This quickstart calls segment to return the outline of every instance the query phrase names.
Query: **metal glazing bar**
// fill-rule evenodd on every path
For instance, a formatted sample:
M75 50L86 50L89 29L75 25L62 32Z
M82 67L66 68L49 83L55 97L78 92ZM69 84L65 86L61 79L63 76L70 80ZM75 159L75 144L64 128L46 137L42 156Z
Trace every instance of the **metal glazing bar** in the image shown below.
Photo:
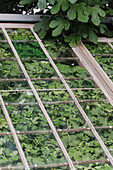
M104 57L109 56L113 56L113 54L91 54L94 56L103 56Z
M0 40L0 42L7 43L7 40Z
M89 70L90 73L94 79L94 80L96 83L101 89L105 95L110 101L111 105L113 105L113 84L109 77L107 75L94 58L87 48L86 48L82 42L80 43L79 43L77 47L73 48L73 50L78 57L82 60L82 63L87 70Z
M101 42L106 43L108 39L110 41L108 42L113 42L113 38L100 37L98 37L98 42ZM90 43L92 42L88 39L82 40L84 42L90 42Z
M34 164L36 165L32 165L29 167L35 169L40 168L45 168L43 169L48 168L63 167L68 166L70 165L66 162L62 162L64 163L60 163L48 164L40 165ZM99 159L95 160L83 161L74 161L73 164L76 165L87 164L99 162L97 163L103 163L108 162L109 164L109 160L107 159ZM21 166L8 166L6 167L0 167L0 170L13 169L22 169L25 167Z
M12 133L12 135L16 144L17 148L19 153L24 166L25 166L25 170L30 170L28 163L26 159L23 151L20 143L15 130L10 118L6 108L3 100L1 94L0 97L0 102L3 112L8 123L10 129Z
M31 25L34 26L34 24L30 24L24 23L23 24L17 23L0 23L0 26L1 30L3 26L4 27L8 29L13 29L16 28L14 29L18 28L16 29L21 28L29 29L29 28ZM4 14L3 13L3 15L4 15ZM8 13L8 15L9 15L9 14ZM29 16L28 15L28 17L29 17Z
M50 59L46 58L33 58L29 59L21 58L22 61L34 61L32 60L41 61L47 61ZM76 57L64 57L66 58L63 57L61 58L53 58L54 61L61 60L72 60L70 61L78 60L78 58ZM0 58L0 61L5 61L9 60L12 61L16 61L16 59L14 58Z
M109 77L111 75L113 75L113 73L108 73Z
M113 167L113 158L109 151L108 150L106 146L99 135L98 134L93 125L89 119L87 115L81 106L73 93L68 85L64 79L62 75L56 66L51 57L44 46L39 38L35 32L34 33L33 27L30 27L32 32L37 40L40 46L46 55L49 59L50 62L57 74L67 90L73 100L77 107L80 112L90 128L93 134L101 146L109 160L110 160L110 162L112 165Z
M63 79L68 80L85 80L92 79L92 77L82 77L84 78L78 77L68 77L70 78L66 77ZM37 81L42 80L47 81L45 80L49 81L53 80L57 81L61 79L59 78L31 78L32 81ZM0 82L7 81L27 81L27 79L0 79Z
M107 43L113 50L113 46L109 40L110 39L107 39Z
M30 105L31 106L38 105L38 103L36 102L34 103L5 103L6 106L23 106ZM53 102L41 102L45 105L49 105L62 104L67 104L74 103L74 101L57 101ZM106 99L102 100L78 100L79 103L88 103L101 102L101 103L104 102L110 102Z
M2 30L12 50L14 54L21 69L24 74L25 78L26 78L29 85L39 105L44 115L47 120L48 124L50 125L51 129L52 130L55 137L64 155L67 160L67 161L69 164L69 166L71 170L75 170L75 168L70 157L67 152L57 132L47 112L38 94L37 93L37 92L31 81L31 80L28 74L27 73L26 68L25 70L24 66L21 61L18 54L13 45L4 27L2 27Z
M30 135L35 134L47 134L52 133L52 130L39 130L37 131L16 131L17 136L18 135L22 134L20 135L28 134L32 134ZM92 130L88 127L89 128L83 128L69 129L57 129L57 132L60 133L64 133L65 132L70 133L77 132L86 131L90 131ZM113 129L113 126L105 126L103 127L95 127L96 130L102 130L105 129L103 130L108 129ZM0 132L0 136L7 135L12 135L12 132Z
M30 89L23 89L25 90L21 89L23 90L0 90L0 92L28 92L33 90ZM36 91L44 92L45 91L67 91L65 88L63 89L36 89ZM80 90L84 91L93 90L97 90L95 89L101 90L98 88L71 88L71 90L75 91Z

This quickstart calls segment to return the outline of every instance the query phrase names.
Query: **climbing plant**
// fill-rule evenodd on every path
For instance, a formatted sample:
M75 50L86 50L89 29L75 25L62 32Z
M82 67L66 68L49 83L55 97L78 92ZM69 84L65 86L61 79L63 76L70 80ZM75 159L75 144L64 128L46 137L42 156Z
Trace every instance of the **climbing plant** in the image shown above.
M106 1L104 0L93 0L95 1L89 0L23 0L19 3L22 5L28 5L37 2L37 5L40 10L44 12L42 13L50 16L43 16L41 21L37 23L36 23L34 28L38 33L40 37L40 38L44 38L46 34L51 32L53 37L60 36L58 35L63 34L64 36L65 41L69 43L71 47L75 46L76 44L80 42L82 38L88 38L95 43L97 43L97 34L104 34L106 30L108 30L107 26L104 23L104 18L106 15L111 13L110 8L111 10L110 6L108 11L107 13L107 9L111 1L111 0Z

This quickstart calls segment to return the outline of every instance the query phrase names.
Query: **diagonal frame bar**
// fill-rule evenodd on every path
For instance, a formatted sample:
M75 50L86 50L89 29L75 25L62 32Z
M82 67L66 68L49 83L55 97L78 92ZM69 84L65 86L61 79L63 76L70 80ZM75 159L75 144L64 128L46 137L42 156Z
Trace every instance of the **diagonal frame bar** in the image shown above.
M1 93L0 96L0 102L3 112L8 123L10 129L15 142L19 153L22 161L25 168L25 170L30 170L28 163L26 159L23 151L20 143L17 135L13 125L11 121L10 117L5 106L5 104L2 98Z
M44 52L45 54L48 58L50 62L57 74L67 90L73 100L77 107L80 112L87 123L93 134L101 146L109 160L113 167L113 158L109 151L108 150L106 146L99 135L98 134L96 130L93 125L89 119L87 115L83 109L74 95L72 91L64 79L62 75L56 66L51 57L42 43L38 36L34 31L32 25L30 28L32 32L37 40L40 46Z
M2 26L2 30L12 50L21 69L23 71L25 78L26 78L29 85L39 105L39 106L41 109L44 115L48 122L49 126L50 126L53 133L62 151L64 155L67 160L68 163L71 170L76 170L72 161L65 148L55 128L45 108L35 88L33 85L31 80L28 74L27 73L26 69L25 69L23 64L22 63L18 54L12 43L4 26Z

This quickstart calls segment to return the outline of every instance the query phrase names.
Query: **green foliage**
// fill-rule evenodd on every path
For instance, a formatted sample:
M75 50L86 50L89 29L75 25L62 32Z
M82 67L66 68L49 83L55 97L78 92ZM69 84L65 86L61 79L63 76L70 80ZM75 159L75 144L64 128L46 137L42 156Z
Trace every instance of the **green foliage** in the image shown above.
M34 41L34 38L30 32L31 31L26 32L23 36L22 31L19 29L9 33L9 35L12 40L15 47L20 57L26 59L32 59L32 61L22 61L27 71L31 78L48 78L57 77L56 73L48 61L36 61L35 58L46 58L40 47L38 43ZM40 164L44 166L44 164L59 163L66 161L57 143L52 134L47 134L18 135L20 141L26 157L28 161L29 165ZM90 131L81 132L61 133L59 134L70 156L73 161L82 161L87 160L102 159L106 158L99 144L94 137ZM48 123L38 105L36 106L31 106L27 105L25 106L19 105L21 106L7 106L7 109L12 121L16 131L25 131L46 130L50 130ZM76 104L71 103L69 104L56 104L52 105L46 104L45 106L48 113L54 124L57 129L64 129L88 127L84 120L82 116L75 105ZM84 109L92 123L96 126L113 126L113 111L112 106L107 102L103 103L93 102L81 103L82 108ZM0 165L5 166L6 164L13 165L21 165L20 158L12 138L9 136L2 136L0 139ZM56 65L61 72L64 77L75 77L82 78L90 76L87 70L79 66L76 61L64 60L55 60ZM72 57L70 48L64 42L60 41L49 41L47 40L43 42L48 51L53 58L68 57ZM28 103L36 102L34 95L31 91L26 92L22 92L2 92L2 95L5 102ZM5 61L0 63L0 74L1 78L23 78L22 73L16 62L9 61ZM60 90L56 91L50 91L38 92L40 97L43 102L60 101L68 101L72 100L69 95L65 90ZM105 97L99 89L89 90L85 91L81 90L73 91L75 96L79 100L96 100L105 99ZM48 88L49 89L57 89L64 88L64 85L59 81L32 81L36 89ZM105 163L91 163L93 164L76 165L74 166L78 169L92 170L97 169L108 170L108 169L112 170L112 168L109 164ZM79 80L67 80L68 85L73 88L90 87L94 87L94 84L92 80L87 80L81 79ZM0 89L25 89L30 88L26 82L6 82L0 84ZM112 154L113 145L112 134L113 134L112 129L110 130L99 131L99 133ZM91 52L96 54L101 52L112 53L108 47L108 46L99 45L95 45L95 49L91 43L91 47L89 47L89 44L86 44L88 48L91 48ZM0 108L0 131L4 132L9 131L8 125L5 120L4 116ZM6 46L0 46L3 48L4 52L1 51L1 58L4 53L4 58L11 57L9 47L5 45ZM68 170L68 167L60 167L59 170ZM29 40L33 42L22 42L22 40ZM56 170L58 168L51 168L52 170ZM16 40L20 40L20 42L14 41Z
M40 38L44 38L48 32L50 34L52 31L52 36L58 36L63 33L65 37L65 41L68 42L71 47L75 47L76 43L80 42L82 38L89 38L92 42L97 43L97 35L100 34L104 34L107 29L108 29L106 25L101 23L104 21L102 17L105 17L107 13L112 14L112 10L111 8L107 9L106 4L109 4L110 2L102 0L93 0L95 1L87 0L84 1L82 0L37 0L37 5L43 12L46 8L48 14L51 16L47 17L42 17L42 21L39 21L41 22L35 24L34 30L39 33ZM31 0L21 0L21 4L29 3L27 2L31 3Z

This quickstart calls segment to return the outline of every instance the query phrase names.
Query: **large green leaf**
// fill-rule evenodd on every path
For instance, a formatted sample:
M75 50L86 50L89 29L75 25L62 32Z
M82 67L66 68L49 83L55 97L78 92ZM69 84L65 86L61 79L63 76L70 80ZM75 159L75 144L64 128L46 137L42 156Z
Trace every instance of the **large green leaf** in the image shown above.
M85 15L85 12L87 9L85 5L85 3L80 3L76 5L76 9L78 14L78 20L84 23L87 23L89 18L88 15Z
M63 0L57 0L57 4L54 5L51 9L51 14L57 14L60 10L60 8L62 4Z
M47 3L46 0L38 0L38 4L37 2L38 8L41 8L39 9L43 10L47 7Z
M97 43L98 38L94 31L89 29L89 39L95 43Z
M98 26L100 24L100 20L99 15L103 17L105 16L105 12L100 8L98 7L100 6L96 5L92 8L92 18L91 19L94 24Z
M62 30L64 28L63 20L59 17L56 20L54 20L50 23L50 25L49 25L51 28L55 28L54 30L52 31L52 34L53 36L58 36L59 34L61 34ZM56 27L56 28L55 27Z
M55 2L55 0L48 0L51 5L52 3L52 6Z
M22 0L20 3L20 5L25 5L30 4L37 1L38 0Z
M105 15L105 11L102 10L99 6L100 5L96 5L95 7L97 11L100 16L105 17L106 13Z
M71 5L71 8L68 10L67 15L70 20L74 20L76 17L76 6L75 5Z
M57 36L60 35L64 27L63 23L61 21L60 26L58 23L58 27L57 25L56 29L53 30L52 33L53 36Z
M63 0L62 3L62 7L61 7L63 11L66 11L69 7L69 2L67 0Z
M50 18L48 17L42 17L42 20L39 22L35 24L34 29L35 31L39 33L40 38L44 38L46 34L48 29L49 29Z
M93 7L92 10L92 18L91 19L93 23L94 24L98 26L100 22L100 21L97 11L95 7Z
M65 30L68 30L70 26L70 23L68 19L66 19L65 21L64 19L64 24Z
M67 0L71 3L73 4L78 0Z
M55 28L52 32L52 34L54 36L60 35L63 29L68 30L70 25L70 23L69 20L66 19L66 20L63 20L62 18L59 17L56 20L51 21L50 25L49 26L50 26L50 28ZM56 28L55 27L56 27Z

